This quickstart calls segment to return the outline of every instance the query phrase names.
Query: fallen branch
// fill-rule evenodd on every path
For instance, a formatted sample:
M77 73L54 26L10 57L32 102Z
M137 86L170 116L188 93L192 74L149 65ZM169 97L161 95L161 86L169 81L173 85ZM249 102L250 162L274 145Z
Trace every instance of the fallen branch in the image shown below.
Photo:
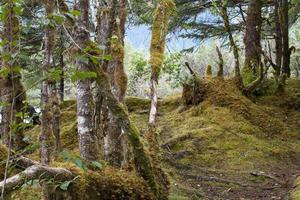
M0 182L0 189L1 189L5 186L5 191L8 192L13 190L21 186L27 182L29 180L42 179L46 179L48 180L52 178L56 181L64 181L71 180L74 178L72 172L64 168L48 167L49 166L39 165L32 165L20 173L13 176L7 179L6 180L4 184L4 181Z
M251 175L259 177L257 176L260 176L265 177L273 180L278 183L282 185L286 185L287 183L271 175L267 174L264 172L250 172Z

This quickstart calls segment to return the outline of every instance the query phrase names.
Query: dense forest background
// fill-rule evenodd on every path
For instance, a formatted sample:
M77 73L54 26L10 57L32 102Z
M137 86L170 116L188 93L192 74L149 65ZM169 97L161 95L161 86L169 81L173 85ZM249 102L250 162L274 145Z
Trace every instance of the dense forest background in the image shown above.
M1 199L83 200L88 199L171 199L300 199L299 177L300 149L300 50L300 19L300 0L129 0L1 0L0 5L0 99L0 189Z

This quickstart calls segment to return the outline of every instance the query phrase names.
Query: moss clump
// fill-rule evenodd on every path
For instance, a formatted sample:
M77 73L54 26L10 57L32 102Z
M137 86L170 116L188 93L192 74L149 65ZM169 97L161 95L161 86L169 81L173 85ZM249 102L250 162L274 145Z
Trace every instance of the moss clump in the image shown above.
M146 183L135 175L129 172L119 170L108 167L100 171L89 171L85 173L82 172L79 179L73 184L70 192L74 199L82 200L99 199L105 200L109 200L113 199L118 200L130 199L135 200L150 200L154 199Z

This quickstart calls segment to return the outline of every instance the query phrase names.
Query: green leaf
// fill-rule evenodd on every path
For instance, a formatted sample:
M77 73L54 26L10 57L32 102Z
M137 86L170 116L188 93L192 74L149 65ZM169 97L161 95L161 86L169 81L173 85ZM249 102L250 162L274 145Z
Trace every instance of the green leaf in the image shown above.
M95 168L101 169L102 168L102 164L96 161L93 161L92 164Z
M81 13L79 10L73 10L68 13L74 16L77 17L78 17L82 14Z
M54 21L56 21L54 22L60 25L64 23L65 19L66 18L62 15L56 14L58 15L54 15L52 16Z
M59 188L64 191L67 191L69 186L72 182L73 181L67 181L63 182L62 184L60 184Z
M81 169L85 171L86 169L87 171L87 166L85 162L86 161L81 160L83 159L77 158L74 160L74 164L77 166Z
M90 56L90 58L93 63L93 64L97 65L101 62L99 62L99 58L95 56Z

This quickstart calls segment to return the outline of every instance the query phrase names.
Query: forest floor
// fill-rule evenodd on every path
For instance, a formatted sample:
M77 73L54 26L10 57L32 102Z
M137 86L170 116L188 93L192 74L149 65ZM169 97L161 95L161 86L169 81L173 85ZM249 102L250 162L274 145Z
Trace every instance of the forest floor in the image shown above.
M289 199L300 200L300 186L297 186L296 180L300 173L300 80L289 80L284 94L274 95L274 84L268 82L262 90L264 94L252 100L245 97L228 81L222 81L211 79L209 83L208 93L203 102L196 106L184 107L180 94L168 97L160 100L157 126L161 145L163 166L171 181L170 200L207 199L221 200L225 199L240 200L251 200L260 199L264 200ZM75 156L79 156L78 144L76 133L76 106L74 101L67 101L62 104L61 130L62 148ZM141 131L141 138L147 129L149 100L133 97L128 97L126 103L132 120ZM40 189L22 189L13 199L40 199ZM25 135L29 141L37 141L40 128L36 126ZM38 145L33 144L31 158L38 160ZM56 162L62 162L64 158L56 157Z

